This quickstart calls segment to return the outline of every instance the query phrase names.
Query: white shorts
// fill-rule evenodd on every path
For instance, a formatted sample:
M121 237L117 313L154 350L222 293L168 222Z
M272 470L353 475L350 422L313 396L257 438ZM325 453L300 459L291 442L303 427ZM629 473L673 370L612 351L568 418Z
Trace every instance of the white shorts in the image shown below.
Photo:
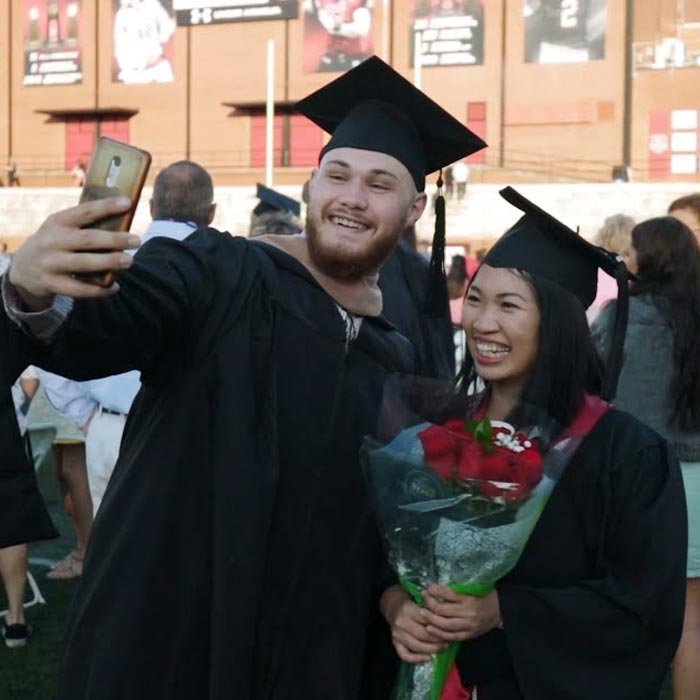
M93 506L93 514L97 513L118 457L123 432L127 416L110 414L98 409L92 418L90 422L85 442L88 479Z

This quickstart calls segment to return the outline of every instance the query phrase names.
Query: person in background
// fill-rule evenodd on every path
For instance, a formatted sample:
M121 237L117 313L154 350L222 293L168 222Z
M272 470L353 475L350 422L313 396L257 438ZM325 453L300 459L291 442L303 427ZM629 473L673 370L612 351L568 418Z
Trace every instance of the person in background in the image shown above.
M697 700L700 696L700 532L700 356L697 345L700 334L700 251L697 241L688 227L669 215L642 222L632 229L628 268L639 278L632 283L628 323L624 346L624 361L620 375L616 403L619 408L629 412L664 436L672 446L680 460L688 512L688 549L686 603L682 637L673 665L673 700ZM610 347L616 303L610 303L593 324L593 335L601 354L605 356Z
M249 237L253 238L267 234L274 235L296 235L301 233L303 229L300 218L301 212L301 203L258 182L256 192L259 202L252 211L249 232ZM308 192L308 186L304 188Z
M52 445L52 459L53 471L60 491L62 504L70 519L75 536L75 546L61 559L52 568L45 576L51 580L72 580L82 576L84 559L93 521L93 510L89 487L86 460L85 435L83 431L84 420L79 411L80 393L72 381L39 369L41 385L48 401L55 411L52 423L56 426L56 433Z
M8 547L0 548L0 574L7 598L8 610L4 623L2 633L7 648L25 647L31 634L31 628L25 621L24 604L28 567L28 545L23 543ZM26 416L30 403L37 391L39 382L36 370L30 366L22 374L11 390L19 429L27 448L27 458L31 463L31 448L28 441Z
M467 244L464 246L465 254L465 259L467 279L471 279L477 271L480 263L475 254L472 254L472 249L471 244Z
M449 165L448 167L444 169L444 175L445 197L448 200L452 198L454 194L454 185L453 166Z
M461 255L453 255L447 274L447 279L448 293L450 301L450 312L453 325L461 327L462 303L468 279L468 276L465 256Z
M118 457L122 436L131 406L141 387L140 376L137 370L109 377L83 382L60 378L50 379L45 382L49 399L56 409L70 418L85 434L85 453L92 517L97 514ZM142 238L143 245L157 236L182 241L197 229L207 227L213 220L216 210L213 182L207 170L195 162L185 160L173 163L161 170L156 177L149 206L152 220ZM88 528L78 540L80 546L71 555L73 572L81 571L84 548L80 543L87 543Z
M631 243L631 233L636 221L631 217L623 214L616 214L606 218L602 226L597 233L594 240L595 244L621 257L623 261L627 262ZM587 316L589 323L593 322L605 304L616 297L618 292L616 280L602 270L598 272L598 290L595 301L587 311Z
M452 165L452 175L456 188L458 201L462 201L466 194L467 185L470 173L470 169L465 160L461 160Z
M413 345L417 355L416 374L437 378L451 379L455 374L453 334L448 313L448 304L444 304L443 313L431 314L425 310L428 288L430 263L416 251L416 239L415 226L407 227L393 252L380 269L378 283L383 299L382 315L400 331ZM442 292L447 301L447 288Z
M19 187L21 185L18 166L14 160L9 160L6 167L7 178L9 187L15 186Z
M0 276L9 268L11 261L11 257L8 251L8 247L6 242L0 240Z
M73 178L74 185L78 187L83 187L85 183L86 174L86 170L84 164L78 160L71 171L71 175Z
M677 199L672 202L668 209L668 214L680 220L688 226L699 241L700 239L700 192L688 195Z

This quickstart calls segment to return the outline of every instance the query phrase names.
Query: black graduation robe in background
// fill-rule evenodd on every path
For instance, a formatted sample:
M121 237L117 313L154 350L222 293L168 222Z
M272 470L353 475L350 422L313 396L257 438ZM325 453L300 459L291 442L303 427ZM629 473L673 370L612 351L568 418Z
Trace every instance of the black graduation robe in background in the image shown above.
M51 538L58 536L49 516L38 488L34 466L29 460L17 421L11 389L20 374L29 363L24 359L32 354L30 348L35 347L4 314L4 309L0 314L0 548Z
M363 318L358 337L349 343L338 307L296 260L274 248L205 229L182 243L158 237L141 248L131 269L120 277L121 293L107 300L78 302L53 348L50 369L78 380L140 368L144 384L127 423L120 456L93 529L82 578L68 628L58 695L59 700L261 700L361 700L388 697L394 673L393 665L369 666L377 658L391 658L388 632L378 613L383 557L376 521L367 497L358 457L361 437L373 431L386 372L413 370L414 354L410 344L382 319Z
M382 315L396 327L402 335L409 339L416 350L417 358L416 374L428 377L450 379L455 376L455 358L454 335L449 310L449 304L445 304L445 316L441 318L428 318L424 313L425 298L429 275L429 263L405 242L401 240L392 254L381 268L378 283L382 292L383 302ZM445 287L445 299L448 292Z
M687 539L685 499L679 465L664 439L629 415L610 409L582 442L552 495L515 569L497 585L504 630L491 632L462 646L457 662L464 684L477 684L480 700L656 700L680 639L684 615Z

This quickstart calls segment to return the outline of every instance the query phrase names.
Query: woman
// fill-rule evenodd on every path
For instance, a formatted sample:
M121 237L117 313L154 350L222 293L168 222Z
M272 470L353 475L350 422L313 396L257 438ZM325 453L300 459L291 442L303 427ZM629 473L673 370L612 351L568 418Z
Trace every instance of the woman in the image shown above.
M627 262L631 240L631 232L635 225L634 219L624 214L616 214L606 218L602 226L597 233L594 240L595 244L612 253L619 255L623 261ZM602 270L598 271L598 290L595 300L587 312L589 323L594 321L604 306L618 295L616 281Z
M469 351L463 372L463 387L483 381L485 414L492 419L525 420L531 408L554 419L565 430L584 436L556 487L516 567L484 598L461 596L444 586L430 585L425 595L425 609L415 605L398 585L385 590L381 606L401 660L420 664L453 640L463 642L456 663L464 686L477 689L479 700L519 700L523 698L639 700L656 698L680 637L683 611L686 524L680 471L664 440L627 414L613 409L594 395L614 389L614 377L602 376L584 312L594 299L598 266L619 274L619 263L508 188L502 195L526 214L492 249L468 289L463 317Z
M639 277L631 289L629 320L625 342L625 359L620 376L617 404L653 428L673 445L681 464L688 508L689 528L686 605L683 634L673 668L674 696L675 700L688 700L700 697L700 668L697 663L700 653L700 357L697 351L697 339L700 335L700 251L692 231L678 219L669 216L649 220L636 226L633 231L629 267ZM612 309L606 309L594 326L594 338L603 351L610 345L609 332Z

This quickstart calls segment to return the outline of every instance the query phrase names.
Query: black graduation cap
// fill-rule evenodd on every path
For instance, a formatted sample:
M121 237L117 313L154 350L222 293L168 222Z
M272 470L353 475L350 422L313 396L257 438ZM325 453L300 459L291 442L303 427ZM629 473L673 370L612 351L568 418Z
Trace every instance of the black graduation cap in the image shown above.
M394 157L406 166L413 178L419 191L424 191L425 176L485 147L485 142L382 60L374 55L343 75L296 103L295 109L333 136L321 152L321 156L333 148L346 147L382 152Z
M260 201L253 210L253 214L257 216L267 213L279 211L292 213L294 216L299 217L301 210L300 202L297 201L259 183L257 183L256 195Z
M319 156L336 148L347 147L384 153L394 157L408 169L419 192L425 190L425 176L485 147L485 142L379 58L374 56L298 102L294 108L333 136ZM426 311L431 317L444 315L449 311L444 272L445 221L444 198L440 195L436 201L436 224L426 302Z
M574 296L587 308L593 303L597 292L598 268L616 278L618 289L618 300L612 341L608 358L602 395L609 400L614 397L622 359L622 352L627 321L629 297L629 280L634 278L618 255L590 243L557 219L527 199L511 187L507 187L499 192L505 200L525 213L497 242L485 257L483 263L493 267L519 269L554 283Z

